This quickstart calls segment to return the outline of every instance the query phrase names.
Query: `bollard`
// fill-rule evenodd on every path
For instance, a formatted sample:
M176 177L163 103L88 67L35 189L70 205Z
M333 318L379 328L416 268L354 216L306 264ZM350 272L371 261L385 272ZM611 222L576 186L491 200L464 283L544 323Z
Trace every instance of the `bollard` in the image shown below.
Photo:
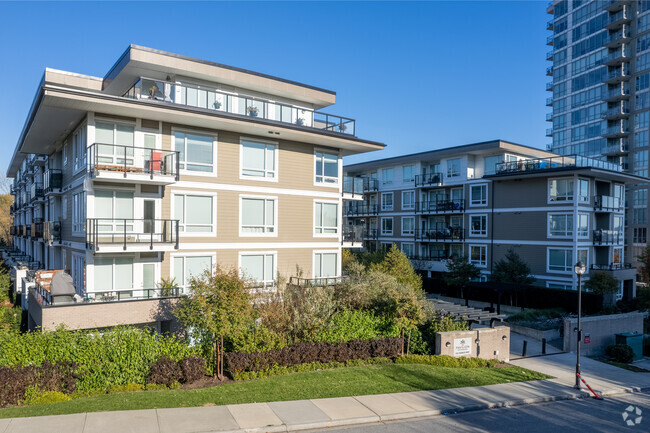
M523 344L522 357L526 357L527 347L527 340L524 340Z
M543 338L542 341L542 355L545 355L546 353L546 344L547 342L545 338Z

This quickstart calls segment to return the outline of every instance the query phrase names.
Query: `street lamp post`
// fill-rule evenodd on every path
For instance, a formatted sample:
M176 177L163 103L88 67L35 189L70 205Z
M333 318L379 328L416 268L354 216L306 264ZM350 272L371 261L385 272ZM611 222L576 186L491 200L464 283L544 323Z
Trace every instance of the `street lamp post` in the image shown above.
M574 271L577 276L578 280L578 285L577 289L578 293L578 308L577 331L576 363L576 376L575 389L581 389L580 380L580 347L582 338L581 319L581 276L586 272L586 267L583 262L579 261L574 265Z

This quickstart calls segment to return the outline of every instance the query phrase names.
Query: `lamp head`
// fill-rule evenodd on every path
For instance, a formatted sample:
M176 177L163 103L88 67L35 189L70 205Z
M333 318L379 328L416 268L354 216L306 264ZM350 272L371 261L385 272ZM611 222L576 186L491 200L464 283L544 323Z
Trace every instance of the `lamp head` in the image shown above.
M582 275L584 274L586 270L586 266L585 265L582 261L578 261L574 266L574 271L576 275Z

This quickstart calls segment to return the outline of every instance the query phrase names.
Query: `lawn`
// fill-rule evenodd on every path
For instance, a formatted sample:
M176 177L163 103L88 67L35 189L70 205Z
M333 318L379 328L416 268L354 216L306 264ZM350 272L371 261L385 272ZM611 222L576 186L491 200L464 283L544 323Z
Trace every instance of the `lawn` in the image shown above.
M379 365L344 368L291 374L255 380L231 383L214 387L190 390L147 391L101 395L58 403L0 409L0 418L37 416L86 412L201 406L208 404L218 405L334 397L427 390L486 385L501 383L545 379L549 377L540 373L513 366L497 368L450 368L419 364L385 364Z

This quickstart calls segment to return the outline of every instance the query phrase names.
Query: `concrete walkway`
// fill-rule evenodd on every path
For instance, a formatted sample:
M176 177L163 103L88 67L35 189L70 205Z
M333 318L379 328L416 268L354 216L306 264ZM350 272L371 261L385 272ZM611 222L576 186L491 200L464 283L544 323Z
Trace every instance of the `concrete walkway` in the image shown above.
M27 418L0 419L0 433L21 433L25 432L54 433L64 432L79 433L106 433L110 432L157 433L234 432L281 432L430 416L482 409L589 397L588 393L573 389L575 356L564 354L514 360L513 364L552 375L554 379L548 380L429 391L296 401L184 408L102 412ZM650 373L635 373L589 359L581 359L584 377L594 388L606 395L650 388Z

